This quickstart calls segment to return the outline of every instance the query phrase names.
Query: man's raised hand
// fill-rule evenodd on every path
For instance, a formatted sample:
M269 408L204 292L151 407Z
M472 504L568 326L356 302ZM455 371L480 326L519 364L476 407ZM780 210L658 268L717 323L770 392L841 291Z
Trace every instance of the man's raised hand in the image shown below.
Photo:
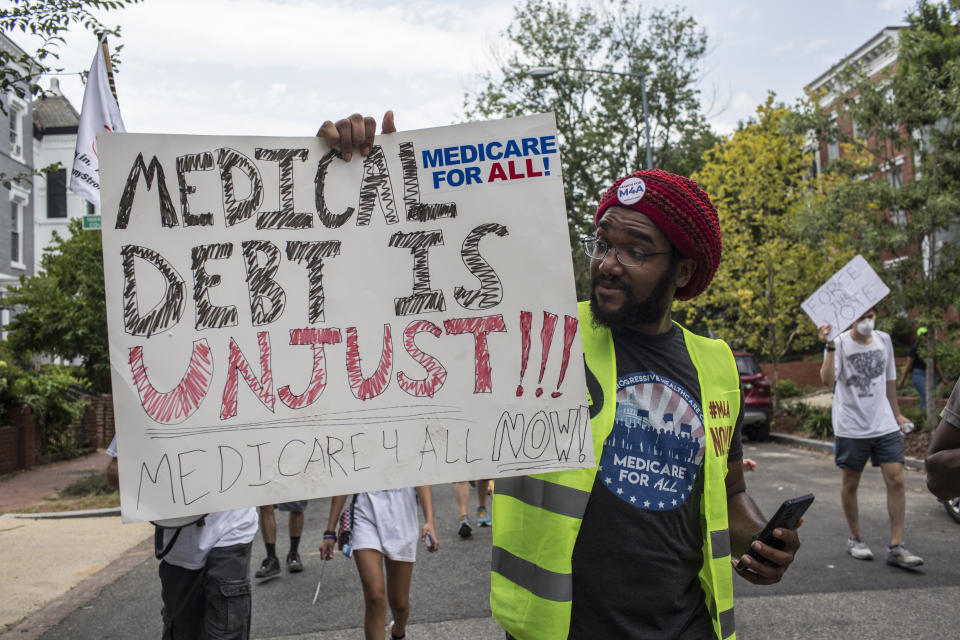
M359 152L361 156L367 156L373 148L373 141L376 134L376 120L369 116L365 117L357 113L348 117L334 122L329 120L324 122L318 131L317 136L323 139L330 149L338 149L344 161L350 161L354 152ZM392 110L388 110L383 117L381 134L387 134L396 132Z

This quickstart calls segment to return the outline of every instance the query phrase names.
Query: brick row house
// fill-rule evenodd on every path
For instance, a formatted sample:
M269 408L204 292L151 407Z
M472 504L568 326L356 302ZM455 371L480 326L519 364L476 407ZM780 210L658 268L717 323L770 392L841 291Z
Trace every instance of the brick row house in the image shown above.
M834 118L843 134L859 140L863 138L856 125L845 111L842 103L844 99L857 99L858 91L846 89L841 80L842 73L852 66L859 67L864 74L875 82L895 72L898 56L900 26L888 26L881 30L850 54L808 84L805 89L817 97L817 104ZM916 160L909 151L894 149L888 145L886 149L875 149L883 160L878 173L871 177L875 180L886 180L895 189L911 182L916 176ZM844 150L838 142L820 142L814 153L813 169L819 174L833 160L842 157ZM938 243L960 242L960 230L956 226L938 235ZM908 214L903 211L890 211L891 222L901 226L908 224ZM922 248L924 255L929 255L929 248L925 242ZM887 263L898 260L898 256L890 256Z

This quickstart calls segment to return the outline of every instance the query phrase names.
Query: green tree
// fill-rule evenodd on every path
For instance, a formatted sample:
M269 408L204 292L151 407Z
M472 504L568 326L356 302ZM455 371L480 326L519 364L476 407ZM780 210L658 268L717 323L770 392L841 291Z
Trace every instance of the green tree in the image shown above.
M79 219L70 221L70 236L66 239L55 233L52 244L45 250L41 263L42 272L34 277L21 277L20 286L12 289L4 303L16 312L8 327L8 340L12 349L21 357L34 353L58 356L68 360L81 359L85 377L95 392L110 392L110 379L101 239L100 232L83 230Z
M0 46L0 95L14 94L26 101L45 94L39 82L44 74L63 71L56 66L60 49L66 43L64 35L72 28L78 25L95 34L107 34L119 37L120 27L107 28L97 17L98 13L122 8L141 0L9 0L6 8L0 9L0 32L9 37L19 32L37 44L35 49L28 51L16 47ZM47 171L59 168L59 162L46 166L20 171L12 176L0 171L0 184L8 190L13 182L28 187L34 176L42 176ZM122 45L117 45L110 54L113 67L119 66L119 55ZM0 111L4 116L8 115L8 100L0 100Z
M898 61L888 73L869 78L860 67L852 66L842 78L844 97L834 106L856 125L857 136L847 135L844 141L870 155L873 164L859 175L872 174L875 179L856 181L836 193L815 223L823 227L850 225L848 220L836 217L832 207L849 208L853 203L863 211L875 212L856 221L860 244L898 259L888 261L886 268L892 295L886 306L915 311L917 322L938 330L927 332L926 353L935 353L938 338L945 338L947 311L960 305L960 156L960 1L920 2L907 18L908 26L899 32ZM902 182L888 179L902 158L911 158L915 169L913 179ZM936 424L936 403L928 403L928 424ZM928 366L927 395L933 397L933 368Z
M499 69L480 78L485 85L477 94L465 96L465 114L471 118L509 117L551 111L556 117L562 156L568 222L580 295L588 290L589 261L579 250L579 236L592 232L593 211L602 192L619 176L645 167L646 133L640 78L564 70L545 78L532 78L527 71L536 67L551 66L644 74L646 78L654 166L686 175L699 168L702 152L717 142L701 111L697 79L708 42L705 31L681 9L655 9L647 13L635 1L611 0L572 7L562 0L525 0L516 6L513 21L503 34L511 52L498 61Z
M778 364L790 350L810 347L816 339L816 329L799 304L852 256L847 252L827 249L844 244L829 236L810 244L801 237L798 219L804 211L818 207L827 193L836 188L832 177L814 177L810 171L810 156L803 136L786 130L792 112L782 104L776 104L772 93L764 104L757 108L756 119L742 125L732 136L707 152L703 169L694 176L716 204L723 234L723 259L709 290L678 309L688 323L704 325L736 347L747 349L773 363L774 412L780 412Z
M12 91L22 98L39 95L43 91L38 82L42 74L63 70L54 66L59 57L59 48L66 43L64 36L72 27L79 25L94 34L104 33L119 37L120 27L107 28L99 19L97 13L124 8L141 0L9 0L7 8L0 9L0 31L8 36L18 31L40 39L36 49L31 52L11 50L5 47L0 48L0 92ZM110 55L114 64L120 63L117 55L122 47L118 45Z

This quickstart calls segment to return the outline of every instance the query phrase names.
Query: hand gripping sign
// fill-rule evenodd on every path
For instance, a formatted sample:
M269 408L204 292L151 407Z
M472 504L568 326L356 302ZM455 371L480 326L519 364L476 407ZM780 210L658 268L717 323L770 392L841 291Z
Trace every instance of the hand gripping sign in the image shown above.
M889 289L861 255L857 255L836 273L812 295L801 304L802 308L818 327L825 324L832 325L828 340L832 340L845 330L864 313L875 305L889 293Z
M552 114L408 132L380 136L369 156L346 163L318 139L105 134L100 139L104 211L103 244L113 390L119 441L122 512L126 521L177 517L246 506L396 487L558 470L594 464L559 157Z

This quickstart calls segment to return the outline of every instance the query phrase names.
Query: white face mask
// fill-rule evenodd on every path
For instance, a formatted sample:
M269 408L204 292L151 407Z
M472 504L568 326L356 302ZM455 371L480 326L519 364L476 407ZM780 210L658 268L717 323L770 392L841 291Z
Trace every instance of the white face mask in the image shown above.
M873 332L874 328L874 318L866 318L857 322L856 326L857 332L864 336L869 336Z

